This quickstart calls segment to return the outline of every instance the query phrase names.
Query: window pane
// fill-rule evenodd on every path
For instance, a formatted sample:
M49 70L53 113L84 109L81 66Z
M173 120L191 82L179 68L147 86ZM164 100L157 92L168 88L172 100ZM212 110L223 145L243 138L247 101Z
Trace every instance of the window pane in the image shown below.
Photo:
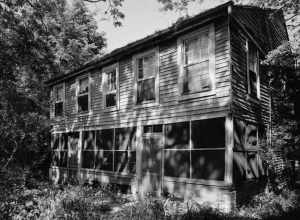
M52 148L54 150L59 149L60 143L60 134L55 134L51 136Z
M257 73L257 68L258 62L257 55L257 51L254 45L250 44L249 45L249 70L254 72Z
M134 127L132 128L119 128L115 130L116 134L115 135L115 149L118 150L126 150L133 149L135 148L136 138L136 128Z
M257 95L257 74L254 72L250 70L249 72L250 82L250 93L256 97Z
M225 146L225 119L223 118L216 118L212 119L208 119L204 120L192 121L192 140L193 148L197 149L198 148L224 148Z
M192 38L185 41L184 40L185 52L185 64L188 64L197 63L208 59L208 33L204 33L206 34L201 34L200 36L196 38Z
M131 151L129 157L129 173L130 173L134 174L136 171L136 151Z
M210 150L204 151L196 150L192 150L192 177L190 177L195 179L216 180L224 180L225 166L225 151L223 150Z
M68 163L69 167L77 168L78 166L78 150L79 136L79 132L70 132L72 133L67 133L68 137L69 154L68 158L69 162Z
M152 79L149 79L141 81L138 82L137 100L137 103L140 103L144 101L154 100L155 98L155 78L150 78Z
M189 178L190 158L190 150L165 150L164 153L164 175L167 176L172 177L176 177Z
M112 71L107 73L107 89L108 91L112 91L116 90L117 86L116 83L116 71L115 69Z
M59 160L60 156L60 152L58 151L53 151L52 154L52 166L59 166L59 162L61 162Z
M114 130L112 129L107 129L103 130L97 131L96 144L98 149L108 150L112 150L113 148Z
M183 91L185 93L194 92L198 92L203 90L207 90L211 89L211 82L209 74L209 62L207 61L185 67L185 78L184 82Z
M94 168L95 156L95 152L93 151L82 151L82 167L85 168L93 169Z
M67 165L68 157L67 151L61 151L60 154L60 167L65 167L66 169Z
M148 55L143 58L143 78L146 78L155 76L156 67L155 62L155 53L153 53Z
M87 93L89 88L88 87L88 78L82 78L84 79L80 79L79 82L79 94Z
M57 87L56 90L56 101L63 101L64 97L64 93L63 86L59 86L61 87Z
M81 112L88 111L88 95L81 95L83 96L79 96L78 99L78 111Z
M70 132L72 133L68 133L68 137L70 150L78 150L79 134L79 132Z
M138 61L138 79L143 79L144 78L143 69L143 58L139 58Z
M61 140L61 149L64 150L68 150L68 136L65 132L63 135L62 133Z
M128 173L129 164L128 151L115 151L114 164L114 172L123 173Z
M98 150L97 155L96 153L95 168L98 169L108 171L113 171L113 153L112 151L108 151Z
M165 125L165 144L166 144L165 148L182 149L189 149L189 141L190 137L189 126L189 122L183 122L179 123L169 124Z
M63 102L56 102L55 105L55 116L62 116L63 114Z
M85 150L94 150L95 148L95 132L93 131L84 131L83 134L82 145L82 149Z
M106 107L109 107L116 106L116 93L110 93L112 94L108 94L104 97L106 97Z
M254 125L249 124L246 126L245 135L245 142L246 146L245 146L247 150L249 150L254 149L252 150L257 150L257 127Z

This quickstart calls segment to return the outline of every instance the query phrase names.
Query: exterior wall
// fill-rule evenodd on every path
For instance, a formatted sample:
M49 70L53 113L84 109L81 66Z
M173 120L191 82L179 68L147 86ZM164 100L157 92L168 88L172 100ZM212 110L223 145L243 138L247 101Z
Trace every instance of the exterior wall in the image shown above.
M181 101L178 88L177 40L176 39L159 47L159 105L151 107L139 107L134 104L134 92L133 87L134 83L132 59L130 56L119 61L120 98L119 109L114 111L104 111L102 105L101 78L101 70L97 70L90 73L91 81L91 113L82 115L76 113L75 80L66 82L66 90L65 117L57 120L53 118L54 132L70 130L75 130L116 127L132 125L139 123L145 124L162 123L170 121L182 120L187 120L191 118L204 117L208 114L212 116L220 112L228 111L230 100L230 82L229 59L229 41L227 31L227 22L215 22L215 27L216 77L216 94L211 96L201 97L200 98Z
M145 181L147 182L146 176L143 176L141 168L146 161L141 160L143 151L142 134L142 126L148 124L162 124L219 117L225 117L229 114L229 110L231 99L230 95L231 87L229 61L229 41L227 17L215 21L215 73L216 79L215 94L181 101L179 92L178 81L179 70L178 63L178 51L177 38L159 46L159 104L149 107L139 107L134 104L134 78L132 57L125 57L119 61L119 79L120 83L119 92L119 109L110 111L103 109L103 104L101 86L101 70L96 70L85 74L90 76L91 81L90 90L91 112L87 114L78 114L76 108L76 79L65 82L65 112L64 117L58 118L53 118L53 106L51 106L53 127L52 133L59 133L71 131L93 130L111 128L137 126L138 134L136 158L137 167L136 175L123 175L97 170L81 168L80 163L78 169L73 170L81 183L88 181L97 180L104 183L112 183L130 185L130 191L134 193L145 190ZM158 184L161 184L161 189L156 193L160 194L162 187L166 187L168 192L187 199L192 198L200 202L206 202L217 208L223 208L228 211L232 208L234 193L230 188L230 180L229 169L230 165L227 148L225 150L225 175L221 185L216 187L213 181L193 181L164 179L162 172ZM53 167L50 171L50 175L55 182L62 182L68 179L72 170L59 167ZM79 147L79 153L82 146L80 142Z

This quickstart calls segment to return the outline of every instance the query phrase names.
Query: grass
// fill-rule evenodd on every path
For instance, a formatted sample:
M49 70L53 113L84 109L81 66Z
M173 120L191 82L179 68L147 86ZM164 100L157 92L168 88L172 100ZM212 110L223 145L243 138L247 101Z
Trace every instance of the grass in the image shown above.
M46 181L30 178L26 178L21 170L16 170L8 172L0 173L0 219L79 219L124 220L153 220L163 219L167 220L222 219L234 220L237 219L243 220L250 219L300 219L299 198L299 192L286 190L279 194L271 192L258 195L246 206L243 206L231 213L225 214L208 206L204 206L192 201L180 201L170 198L167 199L148 197L141 201L134 198L130 195L121 194L116 192L114 187L110 185L86 186L78 186L66 185L54 186Z

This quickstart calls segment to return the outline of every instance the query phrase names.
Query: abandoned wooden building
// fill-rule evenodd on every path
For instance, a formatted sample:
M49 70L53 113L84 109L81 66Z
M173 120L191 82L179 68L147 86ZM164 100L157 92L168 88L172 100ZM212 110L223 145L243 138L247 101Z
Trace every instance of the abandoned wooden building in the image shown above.
M103 183L114 183L128 186L131 193L138 195L172 195L187 199L191 198L200 202L206 202L215 207L231 208L263 181L265 173L262 159L259 155L260 143L266 138L269 127L270 109L269 83L267 74L261 67L260 62L270 50L275 48L288 38L282 11L251 6L240 6L229 2L178 22L166 29L117 49L97 60L89 63L76 70L49 80L46 84L51 87L51 107L50 116L53 126L51 131L53 155L50 177L55 182L61 182L72 179L80 183L96 181Z

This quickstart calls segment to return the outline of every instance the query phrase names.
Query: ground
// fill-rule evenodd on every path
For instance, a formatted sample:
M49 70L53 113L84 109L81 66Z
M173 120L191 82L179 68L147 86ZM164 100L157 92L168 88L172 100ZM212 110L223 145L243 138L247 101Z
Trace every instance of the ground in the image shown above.
M53 185L45 180L38 179L34 178L20 170L0 172L0 219L106 219L112 220L141 219L221 219L283 219L300 219L300 192L293 190L283 190L279 195L271 192L261 194L256 197L246 206L240 207L230 214L225 214L206 206L200 205L192 201L181 201L174 198L148 198L140 200L130 195L123 194L118 191L118 187L111 185L102 185L97 183L93 185L78 186L66 185Z

